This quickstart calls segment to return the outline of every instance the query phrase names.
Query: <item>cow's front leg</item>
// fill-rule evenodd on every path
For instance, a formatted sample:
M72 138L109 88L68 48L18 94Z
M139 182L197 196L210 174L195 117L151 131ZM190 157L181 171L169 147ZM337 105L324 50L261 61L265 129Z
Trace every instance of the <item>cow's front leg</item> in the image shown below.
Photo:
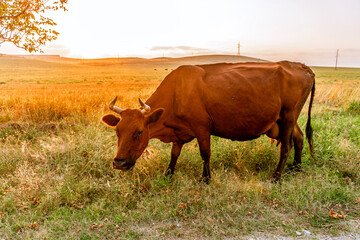
M183 145L183 143L173 142L171 152L171 160L167 170L166 171L165 175L168 176L168 175L172 175L174 174L175 166L177 162L177 160L181 152Z
M206 182L208 185L211 177L210 164L210 157L211 153L210 144L210 135L211 134L207 133L198 138L197 138L200 150L200 152L203 162L203 172L201 181Z

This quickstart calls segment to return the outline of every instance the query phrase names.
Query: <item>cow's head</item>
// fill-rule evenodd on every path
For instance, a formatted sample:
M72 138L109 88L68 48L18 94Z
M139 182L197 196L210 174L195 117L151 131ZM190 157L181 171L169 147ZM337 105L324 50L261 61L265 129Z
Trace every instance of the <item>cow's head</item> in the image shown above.
M119 117L112 114L107 114L102 117L102 121L109 126L115 129L118 138L117 147L117 153L113 161L113 165L114 169L127 170L131 169L135 165L136 161L141 155L146 148L148 144L150 136L148 124L158 121L165 109L159 108L151 112L151 108L139 99L142 109L128 109L124 110L115 106L116 98L109 104L109 108L113 111L119 114Z

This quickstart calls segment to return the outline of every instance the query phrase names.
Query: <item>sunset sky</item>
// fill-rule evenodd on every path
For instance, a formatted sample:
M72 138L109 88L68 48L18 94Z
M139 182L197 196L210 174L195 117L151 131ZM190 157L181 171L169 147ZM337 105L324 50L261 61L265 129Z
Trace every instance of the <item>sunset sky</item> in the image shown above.
M339 66L360 67L360 0L344 0L340 1L330 0L254 0L250 1L230 0L120 0L69 0L68 7L69 11L64 13L57 12L52 15L57 24L56 30L60 32L59 39L42 48L46 54L59 54L65 57L91 58L110 57L127 57L131 56L146 57L173 57L206 54L236 54L238 41L241 45L241 54L249 56L271 60L286 60L300 61L310 65L334 66L335 62L336 49L339 49ZM22 50L17 49L10 44L3 44L0 48L0 53L24 54Z

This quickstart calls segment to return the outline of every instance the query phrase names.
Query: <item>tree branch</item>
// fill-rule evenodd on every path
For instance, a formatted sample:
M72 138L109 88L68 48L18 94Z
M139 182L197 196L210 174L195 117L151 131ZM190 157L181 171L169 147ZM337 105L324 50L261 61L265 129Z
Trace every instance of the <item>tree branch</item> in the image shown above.
M16 18L23 14L29 9L30 5L29 2L26 7L19 13L15 15L6 15L0 16L0 19L11 18Z
M59 33L51 29L57 24L50 18L44 14L49 11L56 11L61 9L66 11L65 5L69 0L7 0L3 3L4 0L0 0L1 13L0 14L0 45L4 42L11 42L16 46L24 49L29 52L37 51L41 51L40 46L45 45L46 42L50 42L56 39ZM9 3L13 2L13 4Z

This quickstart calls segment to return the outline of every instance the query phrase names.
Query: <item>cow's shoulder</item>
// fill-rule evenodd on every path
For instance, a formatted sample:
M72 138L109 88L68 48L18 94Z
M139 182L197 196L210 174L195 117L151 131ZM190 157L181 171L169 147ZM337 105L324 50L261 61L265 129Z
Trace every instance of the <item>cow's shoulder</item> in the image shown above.
M171 73L176 76L178 78L182 79L199 78L203 78L206 74L205 70L200 66L196 65L184 65L180 66Z

